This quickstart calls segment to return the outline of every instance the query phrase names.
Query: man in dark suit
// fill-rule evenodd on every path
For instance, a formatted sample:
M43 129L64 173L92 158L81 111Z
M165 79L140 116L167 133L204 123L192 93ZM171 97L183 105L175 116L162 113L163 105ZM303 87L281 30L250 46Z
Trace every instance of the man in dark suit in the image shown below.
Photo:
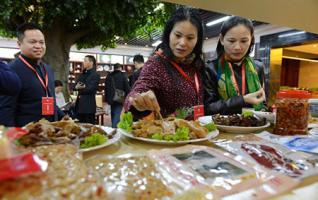
M41 118L45 118L50 121L57 120L57 107L55 103L54 92L54 74L51 68L41 60L46 51L45 40L42 30L37 25L26 23L19 26L17 30L18 45L20 46L21 53L16 59L9 63L9 67L19 76L22 84L22 89L13 96L0 96L0 124L8 126L16 126L20 127L25 125L30 122L40 120Z
M111 106L111 112L112 128L116 128L118 123L120 120L120 116L123 106L123 100L122 102L118 102L114 101L115 91L115 89L119 89L125 92L125 96L127 95L130 89L128 79L126 73L122 72L122 65L118 63L117 62L114 66L114 71L108 75L105 81L105 99L107 103Z
M96 103L96 99L95 97L99 82L100 78L99 74L97 74L96 69L96 61L94 56L88 55L84 57L84 60L83 73L81 74L76 83L75 90L78 90L78 96L76 101L76 105L75 107L78 120L83 123L88 123L95 124Z
M138 54L134 56L133 61L135 66L135 70L132 75L131 75L129 79L130 87L132 88L134 84L138 79L141 72L142 68L144 64L144 59L142 55Z

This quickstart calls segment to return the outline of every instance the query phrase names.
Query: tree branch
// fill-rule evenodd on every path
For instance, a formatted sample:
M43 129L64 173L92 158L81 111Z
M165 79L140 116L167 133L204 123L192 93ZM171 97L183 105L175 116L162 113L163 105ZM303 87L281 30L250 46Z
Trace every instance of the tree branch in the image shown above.
M65 37L66 41L65 42L71 46L79 39L84 36L88 34L92 31L94 30L87 28L89 29L84 29L76 31L72 31L66 34Z

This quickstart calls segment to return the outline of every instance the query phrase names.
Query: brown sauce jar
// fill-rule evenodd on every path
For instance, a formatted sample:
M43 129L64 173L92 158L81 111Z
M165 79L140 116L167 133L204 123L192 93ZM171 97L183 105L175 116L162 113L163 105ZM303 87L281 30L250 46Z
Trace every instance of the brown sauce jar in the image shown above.
M276 113L276 122L274 128L273 133L279 135L296 135L300 134L302 135L307 134L308 130L309 109L309 105L308 100L311 95L307 91L297 90L287 90L285 91L281 91L277 92L275 104L277 110Z

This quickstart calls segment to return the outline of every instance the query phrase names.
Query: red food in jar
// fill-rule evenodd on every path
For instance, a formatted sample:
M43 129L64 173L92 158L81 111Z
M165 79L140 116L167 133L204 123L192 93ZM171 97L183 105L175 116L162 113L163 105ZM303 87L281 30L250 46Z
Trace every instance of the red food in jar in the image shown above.
M281 91L277 93L277 98L275 103L276 109L276 121L275 126L273 132L274 134L283 135L290 135L307 134L308 130L309 107L308 100L310 98L310 94L306 91L294 90L287 91Z

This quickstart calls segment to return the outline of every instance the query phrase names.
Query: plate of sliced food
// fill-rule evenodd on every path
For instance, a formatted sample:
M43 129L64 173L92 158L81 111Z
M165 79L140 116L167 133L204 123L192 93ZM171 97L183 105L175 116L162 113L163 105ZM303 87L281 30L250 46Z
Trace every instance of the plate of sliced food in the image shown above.
M27 147L32 147L44 145L57 144L61 144L70 143L78 146L80 152L91 151L97 149L102 148L115 143L120 139L120 133L115 131L117 130L110 127L108 127L90 124L83 124L77 123L69 117L65 117L60 121L50 122L45 119L42 119L37 122L32 122L26 125L23 129L27 131L27 133L16 139L16 145Z
M87 126L88 130L86 132L87 135L80 138L80 147L79 151L81 152L85 152L94 150L106 147L115 143L120 140L121 134L118 132L113 128L105 126L99 126L93 125L95 126L91 127L90 128L91 124L83 125L83 126Z
M216 127L213 123L202 124L198 121L179 119L174 117L170 117L158 120L140 120L136 122L132 122L132 114L129 112L123 114L120 122L118 125L118 131L125 136L133 139L140 140L146 142L160 144L185 144L199 142L203 141L208 140L217 136L219 132Z
M229 133L252 133L260 131L270 126L270 122L267 122L265 118L258 118L252 115L245 115L237 114L229 115L225 115L215 114L217 115L209 116L204 116L199 118L198 120L203 124L214 122L217 128L221 131Z

